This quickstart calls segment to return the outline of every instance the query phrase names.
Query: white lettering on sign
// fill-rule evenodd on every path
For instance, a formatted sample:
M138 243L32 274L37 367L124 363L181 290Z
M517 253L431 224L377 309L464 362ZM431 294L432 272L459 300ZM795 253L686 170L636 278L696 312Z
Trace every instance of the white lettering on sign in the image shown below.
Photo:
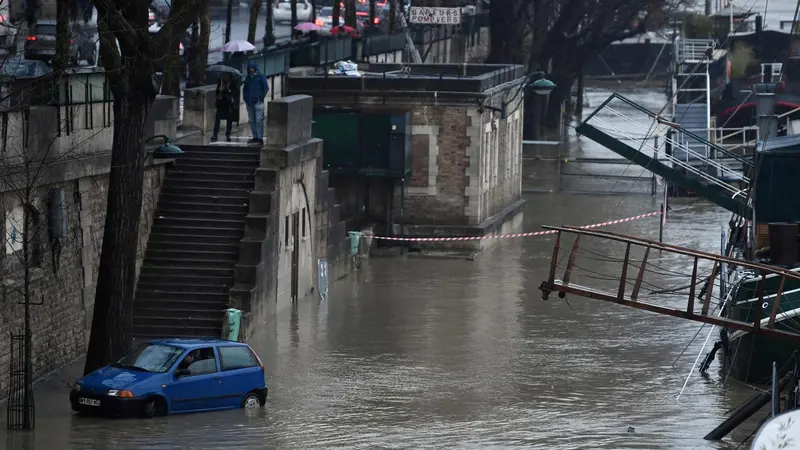
M411 7L409 12L410 14L410 22L420 24L453 25L461 24L461 8L433 7Z

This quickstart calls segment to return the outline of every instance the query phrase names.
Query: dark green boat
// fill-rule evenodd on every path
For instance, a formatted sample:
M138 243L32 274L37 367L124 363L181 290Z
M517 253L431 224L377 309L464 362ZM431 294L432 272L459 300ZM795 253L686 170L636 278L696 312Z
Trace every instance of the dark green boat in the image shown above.
M780 365L789 359L800 346L778 338L739 331L730 332L725 330L728 345L723 358L725 371L736 379L750 383L760 383L770 379L772 362L776 361ZM733 286L733 296L727 317L749 323L754 321L759 299L759 283L762 277L752 276ZM800 280L787 278L784 285L775 322L775 328L800 333ZM773 274L764 278L764 295L761 300L761 314L762 326L766 327L776 299L781 277ZM799 272L800 268L791 271Z

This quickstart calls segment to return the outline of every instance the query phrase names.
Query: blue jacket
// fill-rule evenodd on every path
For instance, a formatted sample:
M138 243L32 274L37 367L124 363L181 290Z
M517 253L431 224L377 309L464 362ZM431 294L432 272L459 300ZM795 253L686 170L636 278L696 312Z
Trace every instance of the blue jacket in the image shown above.
M248 74L245 79L243 85L243 90L242 94L245 104L253 106L252 105L263 102L269 90L268 83L266 77L257 71L257 66L253 61L248 64L248 69L252 68L256 69L256 73L253 75Z

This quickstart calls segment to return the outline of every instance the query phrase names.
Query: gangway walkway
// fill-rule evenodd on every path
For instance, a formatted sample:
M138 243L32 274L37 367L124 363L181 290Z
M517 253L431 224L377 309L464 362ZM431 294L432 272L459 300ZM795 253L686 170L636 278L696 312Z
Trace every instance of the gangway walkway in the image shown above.
M750 181L747 175L753 171L753 161L711 142L705 138L661 117L657 114L615 93L610 96L576 128L576 132L611 150L632 162L664 178L668 181L695 193L732 212L750 217L752 212L746 202ZM706 155L699 153L685 144L686 139L674 139L676 134L690 137L693 141L702 143L709 150ZM634 140L632 133L656 136L657 140L645 139L636 149L627 143ZM740 172L732 168L728 163L740 165L744 169ZM676 154L689 155L692 161L676 157ZM626 123L625 128L636 131L620 130L619 123ZM725 163L718 158L725 158Z

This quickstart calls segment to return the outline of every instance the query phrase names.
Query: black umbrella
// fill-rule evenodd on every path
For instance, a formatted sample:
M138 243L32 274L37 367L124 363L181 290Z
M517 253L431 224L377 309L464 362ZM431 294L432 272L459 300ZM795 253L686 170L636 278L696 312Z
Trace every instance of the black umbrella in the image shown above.
M241 79L243 75L240 71L233 67L228 66L223 64L212 64L207 67L206 70L207 73L213 73L218 75L225 74L229 74L233 77Z

